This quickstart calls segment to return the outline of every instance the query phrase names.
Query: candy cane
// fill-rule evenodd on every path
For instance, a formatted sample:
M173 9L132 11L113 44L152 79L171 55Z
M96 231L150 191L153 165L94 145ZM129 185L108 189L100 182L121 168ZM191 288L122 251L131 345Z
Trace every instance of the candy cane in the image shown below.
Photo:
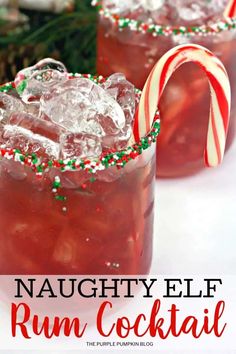
M231 19L236 17L236 0L230 0L224 12L224 17L227 19Z
M168 81L174 72L183 64L189 62L193 62L199 65L205 72L208 78L211 94L210 114L207 139L204 155L205 161L207 166L216 166L222 161L225 149L225 145L229 122L231 95L230 86L228 76L224 67L220 60L215 57L210 51L198 45L193 44L191 45L181 45L174 48L168 52L161 58L152 71L146 82L145 86L142 93L139 106L136 112L133 132L135 140L138 141L149 132L158 106L160 101L161 96Z

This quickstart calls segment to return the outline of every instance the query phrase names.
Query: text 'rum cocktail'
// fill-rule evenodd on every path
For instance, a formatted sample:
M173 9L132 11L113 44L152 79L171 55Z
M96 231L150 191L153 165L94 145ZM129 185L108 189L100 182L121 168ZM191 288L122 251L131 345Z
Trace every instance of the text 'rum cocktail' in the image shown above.
M107 80L78 75L70 76L62 64L51 59L47 59L30 68L25 69L17 75L15 83L2 86L0 96L0 137L1 141L0 180L0 240L2 245L0 249L0 274L147 274L151 265L154 209L155 159L155 140L159 130L159 122L155 123L149 135L137 144L129 144L135 110L141 94L120 74L113 75Z
M115 72L122 72L132 82L141 89L154 65L168 50L179 44L195 43L206 47L221 59L227 70L231 82L232 92L232 105L231 118L226 149L230 146L234 138L236 130L236 67L235 63L236 49L236 19L226 19L222 16L229 0L200 0L196 1L182 0L158 0L154 1L144 0L105 0L101 1L94 1L99 7L97 68L99 74L108 76ZM160 114L162 121L162 130L157 143L157 172L160 177L174 177L192 174L203 168L202 156L207 132L210 96L207 79L202 74L200 68L189 62L177 71L170 80L160 103Z

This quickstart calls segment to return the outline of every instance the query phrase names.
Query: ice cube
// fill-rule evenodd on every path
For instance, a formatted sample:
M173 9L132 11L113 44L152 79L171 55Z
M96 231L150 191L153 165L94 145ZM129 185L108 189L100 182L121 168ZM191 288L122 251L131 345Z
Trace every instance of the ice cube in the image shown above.
M1 140L5 148L10 148L19 149L23 153L33 154L34 153L43 158L59 158L59 144L56 143L49 139L37 134L34 134L30 131L24 128L14 125L10 125L5 125L1 135Z
M61 136L61 143L60 147L61 151L61 158L65 159L70 158L78 157L82 158L87 157L97 157L101 154L102 150L102 148L101 143L99 138L93 135L84 133L72 133L68 134L65 134Z
M52 257L53 261L64 265L68 265L67 264L71 267L72 267L76 260L77 251L77 245L78 247L76 240L72 238L68 238L68 234L64 239L60 239L60 242L56 242L55 245L55 249L53 250Z
M46 58L44 59L43 59L36 64L35 67L38 70L45 70L50 69L58 71L62 73L67 73L67 69L63 63L59 61L57 61L51 58Z
M114 148L119 150L127 147L127 143L131 137L132 131L132 123L133 123L136 106L136 100L135 89L134 85L127 81L124 75L120 73L112 74L103 85L103 88L119 103L123 110L126 119L126 123L118 139L114 143ZM104 141L108 140L105 136Z
M103 3L104 7L108 8L112 13L124 15L141 7L142 1L143 0L111 0L103 0Z
M162 8L165 2L165 0L142 0L142 2L141 3L144 9L144 10L152 12L153 11L160 10L158 9Z
M26 85L21 95L23 102L28 103L39 103L40 97L41 99L42 94L48 91L55 85L67 80L67 74L59 72L60 71L49 69L45 70L41 70L33 72L32 74L27 80L25 85Z
M151 13L158 10L158 11L162 8L164 3L168 1L162 0L127 0L129 1L123 0L104 0L103 3L104 7L106 7L111 13L116 14L123 16L127 16L134 19L142 21L146 21L151 20Z
M52 182L53 181L55 180L55 176L60 178L61 187L67 189L77 189L81 188L81 185L90 180L91 176L89 175L87 171L82 170L76 171L66 171L62 172L57 169L51 169L48 174Z
M1 162L1 165L4 169L12 178L16 180L21 181L25 180L27 177L27 172L25 168L25 166L21 165L18 161L16 166L16 162L12 160L3 159Z
M123 170L118 170L116 166L114 166L102 171L98 171L96 174L96 180L103 182L107 182L108 183L113 182L118 179L121 178L124 172Z
M102 137L104 134L104 132L99 122L98 122L94 120L88 120L90 121L82 120L80 126L81 132L97 136L98 137Z
M202 0L195 1L187 0L137 0L139 1L131 0L128 1L124 0L104 0L103 4L113 13L123 16L128 16L134 19L147 22L152 21L160 25L170 25L174 26L179 25L198 25L205 24L210 21L215 21L221 18L224 10L229 0L208 0L210 1Z
M40 115L40 106L35 104L32 104L28 103L30 104L25 104L24 108L24 112L32 115L36 117L40 117L42 119Z
M63 63L60 62L50 58L47 58L40 61L36 64L33 66L28 67L18 72L15 78L15 85L17 90L20 95L24 92L27 81L29 79L37 72L49 72L47 73L53 72L55 80L57 81L56 75L61 74L60 78L61 77L67 76L67 70ZM53 79L47 74L41 75L44 76L43 80L45 80L45 76L47 77L46 81L52 81ZM36 96L37 94L37 89L38 88L34 87L34 90L36 90ZM27 98L27 94L26 97L26 102L28 102ZM36 81L40 81L38 80L36 79ZM35 84L37 87L36 83ZM46 82L45 83L46 86Z
M133 122L135 110L135 89L134 85L127 80L126 79L125 75L120 73L117 73L110 76L103 85L103 87L119 104L123 110L125 114L126 121L126 125L128 123L129 124Z
M227 0L211 0L207 1L203 0L196 1L184 0L176 0L175 7L177 11L177 15L174 24L185 24L200 25L208 23L211 21L215 21L221 18L226 5L227 5Z
M24 111L24 106L20 99L5 93L0 93L0 122L3 120L7 119L12 112L20 111Z
M192 22L202 18L205 16L205 12L204 12L199 4L191 3L191 4L187 6L183 6L179 8L178 7L178 11L180 18L186 21Z
M30 130L32 133L40 135L45 137L53 141L58 142L59 142L60 138L60 135L65 132L64 131L61 127L49 121L40 119L32 115L27 113L22 112L24 113L18 112L20 113L13 113L9 118L7 121L8 124L14 125Z
M118 139L126 125L125 115L120 105L101 87L88 79L82 78L69 80L53 88L50 93L44 94L41 99L41 106L42 112L46 114L53 121L73 133L86 133L97 136L101 139L105 137L110 138L105 141L109 141L109 144L104 146L105 148L109 148L113 147L113 142Z

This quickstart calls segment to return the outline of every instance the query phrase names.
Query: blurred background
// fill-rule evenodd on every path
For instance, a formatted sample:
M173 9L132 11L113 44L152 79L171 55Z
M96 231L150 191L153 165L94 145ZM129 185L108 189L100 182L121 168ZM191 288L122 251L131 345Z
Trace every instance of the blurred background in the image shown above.
M0 83L11 81L19 70L32 64L45 57L51 57L64 62L70 72L91 73L95 73L96 45L96 10L91 7L91 0L0 0Z

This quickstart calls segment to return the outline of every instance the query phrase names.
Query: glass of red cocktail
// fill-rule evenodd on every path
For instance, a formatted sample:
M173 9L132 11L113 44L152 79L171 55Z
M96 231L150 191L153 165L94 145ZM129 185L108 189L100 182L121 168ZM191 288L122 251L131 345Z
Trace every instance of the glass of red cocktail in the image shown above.
M21 73L16 81L19 93L24 86L24 103L19 98L14 84L7 84L0 88L1 129L0 170L0 239L2 245L0 251L0 274L147 274L151 263L154 209L155 157L155 143L159 130L159 122L155 122L148 135L137 143L128 146L124 140L117 139L116 144L120 144L120 148L108 148L116 138L115 126L106 121L108 141L102 143L105 148L101 151L96 139L88 130L82 135L71 132L61 140L68 122L68 130L73 121L55 123L47 115L54 117L54 107L50 106L51 99L57 98L57 102L53 101L55 106L65 109L65 100L69 100L67 94L75 94L74 88L79 91L78 86L88 85L94 97L98 101L98 88L105 84L102 78L72 76L62 85L69 86L69 91L64 90L53 97L44 97L45 111L38 111L38 89L42 82L32 80L26 84ZM126 117L132 113L129 105L133 106L140 100L140 94L120 76L118 88L111 87L111 95L115 95L123 106ZM87 103L87 96L76 97L79 105L70 109L83 111ZM99 156L90 158L92 149L99 151ZM105 113L100 111L100 122L102 126ZM89 155L81 158L81 149ZM121 137L126 133L126 140L128 129L123 129ZM94 107L88 106L92 115ZM50 74L46 70L41 77ZM115 100L107 103L115 105ZM111 107L110 115L115 114ZM124 98L128 91L128 99ZM70 105L76 104L71 100ZM136 103L131 100L135 97Z
M236 44L236 19L224 18L223 13L228 0L194 1L148 1L144 0L134 1L105 1L93 1L99 8L97 68L99 74L107 76L114 72L123 72L137 87L142 88L149 74L157 60L161 58L165 52L179 44L195 43L205 46L220 58L226 67L231 82L232 92L232 110L226 149L230 147L234 138L236 129L236 73L235 66ZM189 175L199 171L204 167L202 156L207 132L209 104L210 99L207 79L200 73L200 69L189 62L177 71L170 80L159 105L162 121L162 132L158 139L157 147L158 175L162 177L175 177Z

